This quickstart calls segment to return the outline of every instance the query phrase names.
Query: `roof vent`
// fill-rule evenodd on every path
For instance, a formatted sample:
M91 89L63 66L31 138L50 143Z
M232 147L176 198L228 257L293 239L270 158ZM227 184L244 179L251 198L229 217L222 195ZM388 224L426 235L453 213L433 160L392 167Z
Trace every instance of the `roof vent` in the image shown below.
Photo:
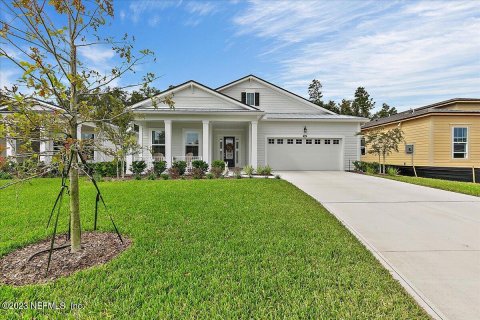
M410 110L410 114L411 112L413 114L415 110L411 108Z

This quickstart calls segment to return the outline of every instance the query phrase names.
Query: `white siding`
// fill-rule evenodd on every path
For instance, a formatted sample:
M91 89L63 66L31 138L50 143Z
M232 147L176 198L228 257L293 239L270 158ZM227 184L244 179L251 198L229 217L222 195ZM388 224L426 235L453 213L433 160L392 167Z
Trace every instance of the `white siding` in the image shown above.
M263 111L273 113L326 113L321 110L291 97L286 94L273 89L253 79L251 80L247 80L227 88L219 91L237 100L241 100L241 92L248 91L260 93L260 106L256 107Z
M228 98L219 97L198 87L192 86L194 87L188 87L184 89L174 93L173 98L174 103L175 101L174 108L177 109L209 109L232 110L244 110L246 109L228 100ZM160 109L169 109L168 105L160 103L156 106ZM145 107L146 109L152 104L149 102Z
M272 122L260 121L258 125L258 165L266 165L265 160L267 137L272 136L298 137L302 138L305 125L308 131L308 137L321 137L338 138L343 139L344 149L343 161L345 170L349 170L349 162L352 169L353 167L352 162L359 159L358 153L359 145L359 138L356 134L358 131L358 123L312 122Z

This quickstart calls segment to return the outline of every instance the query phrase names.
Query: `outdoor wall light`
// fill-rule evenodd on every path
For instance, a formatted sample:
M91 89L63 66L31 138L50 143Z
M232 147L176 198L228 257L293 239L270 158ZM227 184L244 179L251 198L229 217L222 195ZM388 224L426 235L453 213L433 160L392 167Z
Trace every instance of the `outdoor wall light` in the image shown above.
M305 126L303 130L304 134L303 137L307 137L307 127Z

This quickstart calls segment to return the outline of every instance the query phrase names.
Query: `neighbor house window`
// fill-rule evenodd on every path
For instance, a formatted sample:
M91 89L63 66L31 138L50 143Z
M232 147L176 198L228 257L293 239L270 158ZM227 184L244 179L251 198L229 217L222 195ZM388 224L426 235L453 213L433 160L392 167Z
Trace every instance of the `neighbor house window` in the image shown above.
M331 140L329 139L325 139L325 144L330 144L331 142Z
M199 133L197 132L187 132L185 138L185 155L186 155L190 154L194 156L198 156L199 154Z
M153 153L154 158L158 158L166 156L165 155L165 131L163 130L152 130L151 137L152 155Z
M302 139L296 139L296 144L302 144Z
M361 138L361 145L360 147L361 155L366 155L365 139L366 138Z
M333 144L339 144L339 140L338 139L334 139L333 142Z
M468 139L468 128L464 127L454 127L453 130L453 158L467 158L468 154L468 145L467 147Z
M88 160L94 160L94 143L95 135L92 133L82 133L81 136L82 143L83 145L84 155L87 161Z
M268 144L274 144L275 143L275 139L269 138L268 140Z
M293 139L287 139L287 144L293 144Z
M312 139L306 139L306 144L312 144Z
M277 144L283 144L283 139L277 139Z
M321 139L315 139L315 144L321 144Z

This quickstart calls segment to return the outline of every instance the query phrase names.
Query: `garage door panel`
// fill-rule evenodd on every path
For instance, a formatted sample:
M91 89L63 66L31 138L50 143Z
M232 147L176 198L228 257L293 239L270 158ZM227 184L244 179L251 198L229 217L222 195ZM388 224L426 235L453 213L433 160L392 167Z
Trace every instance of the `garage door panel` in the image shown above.
M275 138L274 144L268 143L267 146L267 164L271 166L273 170L341 170L341 139L338 144L333 144L330 138L330 144L325 144L325 140L323 138L320 144L306 144L304 138L301 144L287 144L287 138L283 138L283 144L278 144L278 138Z

